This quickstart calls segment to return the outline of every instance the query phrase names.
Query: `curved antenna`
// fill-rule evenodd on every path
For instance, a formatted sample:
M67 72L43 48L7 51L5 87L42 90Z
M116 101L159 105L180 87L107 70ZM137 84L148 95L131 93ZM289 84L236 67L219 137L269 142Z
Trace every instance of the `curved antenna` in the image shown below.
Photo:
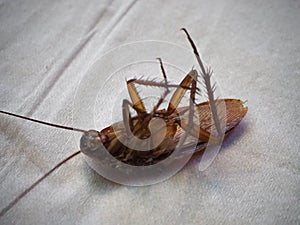
M39 120L34 119L27 117L19 115L5 111L0 110L0 113L12 116L26 120L27 120L38 123L45 125L54 127L63 129L75 131L84 133L85 131L86 133L86 130L65 126L60 125L47 122Z
M19 195L12 201L3 209L2 209L0 213L0 217L1 217L15 205L24 197L33 189L41 182L62 165L66 162L74 157L80 153L82 151L78 151L74 153L60 162L56 165L50 170L40 178L24 191Z

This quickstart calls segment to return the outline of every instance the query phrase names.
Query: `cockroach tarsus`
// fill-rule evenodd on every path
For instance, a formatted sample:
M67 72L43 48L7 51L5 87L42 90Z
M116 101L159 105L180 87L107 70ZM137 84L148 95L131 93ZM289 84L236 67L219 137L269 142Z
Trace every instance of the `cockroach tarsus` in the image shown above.
M200 76L194 68L186 75L179 85L169 84L167 77L161 58L158 58L163 78L163 82L152 81L139 79L132 79L127 81L127 88L131 101L123 99L122 110L123 120L103 129L99 132L95 130L86 130L58 125L30 118L4 111L0 111L0 113L39 123L50 126L79 132L83 133L80 143L80 150L74 153L59 163L33 184L19 195L0 212L0 218L37 185L54 171L66 162L77 155L81 152L92 158L97 156L97 151L100 145L104 147L115 159L122 163L135 166L146 166L153 165L171 156L173 151L179 143L179 138L185 138L189 135L197 139L197 150L204 149L209 140L220 144L224 136L228 136L231 132L240 122L247 112L247 107L245 107L243 101L236 99L215 99L214 95L215 85L211 83L212 70L209 68L205 68L197 49L192 39L186 29L182 28L186 35L191 45L200 68ZM157 103L155 104L150 112L147 111L135 85L155 86L164 88L164 91ZM198 104L195 101L195 97L199 92L197 85L199 77L202 77L208 99L208 101ZM165 122L165 127L157 128L156 133L151 133L149 125L154 118L161 119ZM142 146L145 150L141 151L134 147L128 147L133 138L137 138L144 141ZM189 106L182 107L178 107L181 100L187 91L190 91L189 102ZM176 88L166 109L159 109L165 99L171 92L170 88ZM182 147L182 155L191 150L187 150L196 143L185 143ZM226 112L220 113L219 106L222 102L226 108ZM155 140L164 132L163 140L157 145ZM130 112L130 107L136 112L136 116L132 116ZM194 123L195 114L200 124Z

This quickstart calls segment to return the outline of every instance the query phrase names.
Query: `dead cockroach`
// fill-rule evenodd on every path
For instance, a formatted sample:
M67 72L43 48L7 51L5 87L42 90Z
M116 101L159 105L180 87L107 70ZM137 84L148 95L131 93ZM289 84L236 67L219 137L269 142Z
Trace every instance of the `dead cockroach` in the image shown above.
M123 120L103 129L99 132L95 130L85 130L53 124L30 118L4 111L0 111L3 114L9 115L39 123L64 129L71 130L83 133L80 143L81 150L74 153L59 163L17 197L6 207L1 211L0 216L1 217L38 184L63 164L81 152L85 154L89 160L104 164L111 163L110 159L99 153L99 149L104 147L105 151L117 162L112 166L128 165L138 167L145 167L152 166L165 160L170 157L179 144L180 146L179 155L185 156L188 152L194 153L195 151L186 150L196 145L196 150L200 150L206 147L209 141L214 144L220 144L224 138L238 125L247 112L247 107L245 107L243 101L236 99L215 99L214 94L215 86L211 84L212 69L205 68L196 47L187 30L183 29L191 45L200 67L200 76L194 68L186 75L179 85L173 85L168 83L166 74L161 58L159 61L164 80L163 82L159 82L139 79L132 79L127 81L127 87L131 101L124 99L122 108ZM142 100L135 86L137 84L155 86L164 88L164 92L151 111L147 112ZM198 104L195 101L195 96L201 90L197 86L199 76L202 77L208 99L208 101ZM166 109L158 109L169 93L171 88L176 88L172 96ZM190 93L190 102L189 106L183 107L177 107L188 90ZM133 108L137 116L131 116L129 107ZM190 141L189 137L195 138L196 142ZM218 106L222 104L226 110L223 110ZM151 124L152 119L157 119L155 123ZM97 172L97 166L93 166L94 162L92 166Z

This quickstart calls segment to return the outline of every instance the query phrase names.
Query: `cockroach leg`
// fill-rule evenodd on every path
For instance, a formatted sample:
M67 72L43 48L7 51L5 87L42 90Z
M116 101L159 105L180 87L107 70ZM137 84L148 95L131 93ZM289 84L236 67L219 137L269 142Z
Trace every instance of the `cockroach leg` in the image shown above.
M202 141L208 141L210 136L210 133L202 128L201 128L200 124L196 123L194 123L195 109L196 102L195 104L195 98L197 86L197 80L198 74L196 70L194 73L193 81L192 79L191 85L192 87L190 92L190 96L189 100L190 100L188 116L188 121L184 120L181 121L181 127L188 133Z
M191 70L185 77L177 88L172 96L167 109L167 115L171 115L175 111L179 104L182 98L188 89L190 89L190 87L193 81L197 75L197 71L195 70Z
M134 83L135 79L132 79L127 81L127 86L128 92L130 96L131 100L133 104L132 107L136 110L137 114L144 113L146 113L146 109L142 100L136 88Z
M180 122L180 126L188 133L202 141L208 141L210 137L210 132L206 131L193 121L195 113L194 109L195 103L195 97L197 89L197 80L198 74L196 70L191 70L182 81L179 86L176 90L171 98L166 114L169 115L173 114L176 110L182 98L188 89L187 87L191 87L190 90L191 90L190 95L190 99L188 119L182 119Z
M169 88L168 87L168 83L166 74L161 58L158 58L160 65L160 66L164 79L165 87L164 85L165 90L163 94L160 98L157 103L153 108L150 114L151 115L153 116L166 97L170 92Z
M209 68L205 68L197 49L194 43L186 29L182 29L185 33L192 47L200 67L200 74L204 80L204 83L209 101L198 104L195 101L195 97L199 90L197 87L198 72L193 69L186 75L179 85L168 84L166 73L161 59L159 59L161 71L164 78L164 82L158 82L154 80L132 79L126 82L131 101L124 99L122 108L123 120L103 129L99 132L95 130L91 130L87 131L82 129L58 125L34 119L0 110L0 114L4 114L46 125L62 129L74 131L83 133L80 143L80 150L74 153L60 162L34 183L19 195L6 207L0 211L0 218L41 182L62 165L77 155L81 152L88 156L91 167L95 169L101 175L107 175L108 170L102 171L103 167L98 167L99 162L106 162L106 155L99 154L103 147L118 161L135 166L148 166L153 165L164 160L172 154L177 147L182 148L182 152L173 159L183 156L190 152L188 149L197 144L197 149L203 149L212 142L220 144L225 134L226 137L240 122L247 112L248 108L243 105L246 102L236 99L214 99L214 91L215 87L211 83L210 78L213 72ZM142 100L134 84L165 88L165 91L150 113L148 113ZM169 102L167 109L160 110L158 109L169 93L169 88L176 88L176 89ZM184 107L178 107L187 90L190 90L190 94L189 105ZM120 165L119 162L109 166L114 168L113 172L124 176L130 170L118 171L114 169ZM226 105L226 109L225 115L219 115L223 112L217 108L222 102ZM136 111L137 116L131 116L130 106ZM185 139L195 137L197 141ZM136 176L127 178L136 180ZM224 121L224 129L222 130L223 123ZM154 121L153 125L150 121ZM216 135L214 131L218 132Z
M213 120L213 123L217 131L218 135L215 139L220 142L223 138L224 134L224 129L222 129L222 125L226 126L225 125L225 122L223 125L218 114L218 111L216 103L214 96L214 85L211 85L211 81L210 79L212 75L213 71L209 68L205 69L203 62L201 59L200 55L195 44L187 30L184 28L180 29L183 30L187 37L191 45L194 52L194 54L201 69L201 74L203 78L205 85L207 93L211 111Z
M129 106L133 107L132 103L125 99L123 99L122 110L123 117L123 121L125 128L125 130L127 134L128 137L129 135L132 131L133 130L133 126L131 114L129 108Z

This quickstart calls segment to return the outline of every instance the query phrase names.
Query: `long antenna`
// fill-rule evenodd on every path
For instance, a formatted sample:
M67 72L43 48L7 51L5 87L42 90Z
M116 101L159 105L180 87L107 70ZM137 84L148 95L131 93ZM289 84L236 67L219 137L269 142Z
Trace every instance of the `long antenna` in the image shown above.
M84 132L82 133L86 132L86 131L82 129L76 128L65 126L60 125L47 122L42 121L19 115L5 111L0 110L0 113L12 116L26 120L27 120L38 123L45 125L54 127L63 129L75 131L80 132Z
M19 195L3 209L2 209L0 213L0 217L1 217L15 205L33 189L41 182L62 165L69 160L80 153L82 151L77 151L57 164L50 170L40 178L24 191ZM82 129L65 126L60 125L47 122L30 118L5 111L0 110L0 113L19 118L26 120L27 120L45 125L63 129L70 130L78 132L86 132L86 131Z
M0 217L1 217L15 205L24 197L33 189L41 182L57 169L66 162L74 157L80 153L82 151L78 151L74 153L60 162L56 165L50 170L35 182L18 196L3 209L2 209L0 213Z

